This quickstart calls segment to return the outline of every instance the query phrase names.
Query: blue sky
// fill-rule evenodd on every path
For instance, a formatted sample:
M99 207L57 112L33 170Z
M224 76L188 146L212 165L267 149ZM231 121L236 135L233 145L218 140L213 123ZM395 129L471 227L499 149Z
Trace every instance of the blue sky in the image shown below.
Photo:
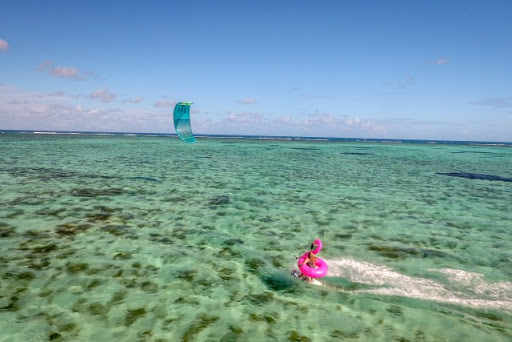
M0 6L0 129L103 131L173 133L171 115L174 104L179 101L192 101L192 129L198 134L240 134L380 138L512 141L512 1L461 1L315 1L311 0L207 1L22 1L6 0Z

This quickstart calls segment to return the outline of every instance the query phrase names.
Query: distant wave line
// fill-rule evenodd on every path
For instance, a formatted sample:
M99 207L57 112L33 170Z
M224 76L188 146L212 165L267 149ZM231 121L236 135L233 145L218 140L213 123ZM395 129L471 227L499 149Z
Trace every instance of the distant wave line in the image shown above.
M512 142L458 141L452 140L441 140L393 139L385 139L347 138L325 137L289 136L276 136L254 135L233 135L211 134L196 134L197 137L204 138L237 139L269 140L302 141L321 141L344 142L376 143L389 144L391 143L396 144L404 143L419 144L434 144L457 145L482 146L512 147ZM153 133L121 132L69 131L57 131L3 130L2 133L42 134L71 134L94 135L146 136L149 137L177 137L177 134L167 133Z

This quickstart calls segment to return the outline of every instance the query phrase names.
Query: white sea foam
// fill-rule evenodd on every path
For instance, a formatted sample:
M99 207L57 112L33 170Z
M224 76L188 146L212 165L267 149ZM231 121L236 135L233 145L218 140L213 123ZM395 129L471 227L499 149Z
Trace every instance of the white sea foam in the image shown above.
M428 271L439 272L447 276L449 280L465 287L475 293L487 296L491 298L504 300L508 302L512 302L512 282L507 282L503 281L492 283L487 282L482 274L453 269L430 269Z
M353 292L407 297L474 307L485 307L506 310L512 312L512 283L503 281L494 283L486 281L484 275L453 269L428 269L428 271L441 273L447 276L447 280L444 284L440 281L404 275L388 267L348 258L325 260L329 265L328 277L341 277L357 283L374 286L374 288L358 290Z

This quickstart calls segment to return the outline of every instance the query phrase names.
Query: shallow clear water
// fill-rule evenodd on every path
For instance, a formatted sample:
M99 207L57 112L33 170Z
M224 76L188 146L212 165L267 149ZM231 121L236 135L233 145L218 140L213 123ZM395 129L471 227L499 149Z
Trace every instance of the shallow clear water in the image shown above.
M0 341L273 341L328 341L346 339L357 341L510 341L512 337L512 181L472 179L437 174L459 172L512 177L512 147L430 144L228 139L200 139L197 144L184 144L176 138L160 137L18 134L0 134L0 332ZM319 255L329 264L329 275L321 279L322 287L308 284L290 276L296 258L316 237L323 240L324 248Z

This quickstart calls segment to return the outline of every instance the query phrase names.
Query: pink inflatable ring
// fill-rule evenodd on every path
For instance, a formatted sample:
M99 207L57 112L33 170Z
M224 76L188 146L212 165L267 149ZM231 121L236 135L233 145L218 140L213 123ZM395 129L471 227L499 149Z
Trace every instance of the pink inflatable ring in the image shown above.
M315 265L318 267L314 268L311 267L306 264L302 264L308 257L309 250L303 254L298 260L298 266L300 271L305 275L309 277L316 278L324 277L328 271L328 267L324 260L317 258ZM318 246L315 249L311 251L314 255L320 252L322 248L322 244L321 240L317 239L312 243Z

